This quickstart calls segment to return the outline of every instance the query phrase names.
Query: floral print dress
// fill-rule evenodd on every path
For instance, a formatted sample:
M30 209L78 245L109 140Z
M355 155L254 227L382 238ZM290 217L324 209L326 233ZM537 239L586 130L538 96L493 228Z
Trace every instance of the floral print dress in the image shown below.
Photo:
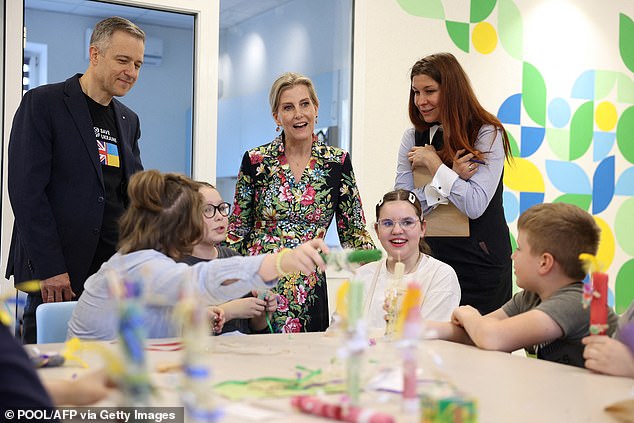
M311 156L299 182L296 182L284 152L283 134L270 143L248 151L244 155L235 191L234 209L229 221L227 244L243 255L254 255L276 252L283 248L293 248L313 238L324 238L334 214L340 242L344 248L375 248L365 225L365 220L349 154L343 150L330 146L314 137ZM278 294L278 309L273 315L276 331L286 333L323 331L328 327L329 319L327 291L325 274L318 271L310 274L296 273L280 278L274 291Z

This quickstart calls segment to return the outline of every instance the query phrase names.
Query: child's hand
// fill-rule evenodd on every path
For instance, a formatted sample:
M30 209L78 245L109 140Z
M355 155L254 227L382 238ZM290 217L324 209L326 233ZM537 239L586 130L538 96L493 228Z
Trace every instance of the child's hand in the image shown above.
M88 373L73 380L44 380L44 384L55 404L59 406L67 405L82 406L93 404L107 397L115 386L104 370L97 371Z
M582 343L586 345L584 349L583 356L585 360L585 367L591 370L611 375L620 376L634 377L634 357L627 346L619 341L606 336L597 335L595 336L589 336L582 339Z
M226 320L243 319L247 319L262 316L267 306L266 300L257 298L257 291L252 291L253 297L242 298L230 301L219 306L225 311Z
M211 306L207 308L208 317L210 318L212 325L212 334L217 334L221 333L223 326L225 322L225 313L223 309L219 307L215 306Z
M268 290L264 292L259 292L255 290L251 292L253 296L265 300L265 309L267 313L271 313L277 311L277 295L271 291Z
M299 272L307 274L313 273L318 266L324 272L326 268L326 264L319 253L322 252L327 253L329 250L325 243L322 239L313 239L285 253L281 260L281 267L286 273Z
M482 317L478 310L472 307L473 306L461 306L454 310L452 314L451 322L456 325L464 327L464 322L468 319L474 317Z
M301 272L307 274L314 273L317 267L324 272L326 268L326 264L320 254L321 252L328 253L329 250L325 243L322 239L314 239L304 243L293 249L283 249L275 254L267 254L262 263L258 272L259 276L265 281L271 281L290 273Z
M253 316L250 320L250 328L257 331L261 331L265 329L269 326L269 330L273 332L269 319L272 313L277 310L277 295L269 290L262 291L254 290L251 293L261 306L261 310L257 316Z

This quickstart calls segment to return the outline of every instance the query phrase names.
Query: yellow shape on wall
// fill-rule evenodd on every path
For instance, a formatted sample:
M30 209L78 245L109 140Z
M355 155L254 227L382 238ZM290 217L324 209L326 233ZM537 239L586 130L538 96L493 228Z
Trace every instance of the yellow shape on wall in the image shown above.
M601 231L599 248L596 257L599 263L606 269L608 269L614 260L615 252L615 238L611 227L605 220L595 215L594 218Z
M618 118L618 114L616 108L612 102L605 101L598 104L596 108L595 115L595 120L598 127L603 131L611 131L615 128Z
M490 23L486 22L481 22L476 24L472 32L472 41L475 49L479 52L483 54L488 54L494 51L497 45L498 39L496 31L494 27Z
M510 165L507 161L505 164L504 175L504 185L512 190L524 192L536 192L541 193L545 192L545 186L543 177L540 171L534 164L523 158L515 157Z

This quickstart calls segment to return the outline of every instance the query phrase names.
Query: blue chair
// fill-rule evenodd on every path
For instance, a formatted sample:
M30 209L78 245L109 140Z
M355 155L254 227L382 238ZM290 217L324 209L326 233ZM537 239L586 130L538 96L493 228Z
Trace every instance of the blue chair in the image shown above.
M68 323L72 315L73 310L77 303L76 301L65 302L43 303L36 308L36 327L37 333L36 340L37 344L50 343L54 343L65 342L68 328Z

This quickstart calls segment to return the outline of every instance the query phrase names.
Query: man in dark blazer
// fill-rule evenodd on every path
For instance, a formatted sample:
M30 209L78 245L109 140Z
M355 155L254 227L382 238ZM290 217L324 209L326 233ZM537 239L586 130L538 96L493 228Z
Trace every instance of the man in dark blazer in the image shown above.
M7 279L13 274L16 287L22 282L36 279L41 281L40 292L28 294L23 319L22 340L26 343L36 342L35 308L43 302L57 302L77 299L82 292L85 280L93 273L115 252L118 239L118 220L127 205L127 182L132 174L142 169L139 148L140 126L137 114L112 97L124 96L136 82L143 61L145 34L138 26L123 18L111 17L96 23L90 42L90 63L85 73L75 75L64 82L42 86L29 91L25 94L13 120L8 152L8 190L15 219L6 274Z

